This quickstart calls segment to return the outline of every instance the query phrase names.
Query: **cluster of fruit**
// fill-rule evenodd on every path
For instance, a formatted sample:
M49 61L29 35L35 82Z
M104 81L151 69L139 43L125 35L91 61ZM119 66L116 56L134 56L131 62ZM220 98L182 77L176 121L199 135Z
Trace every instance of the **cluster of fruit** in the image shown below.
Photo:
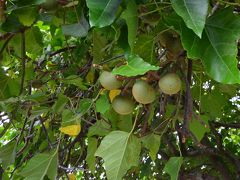
M140 79L142 80L136 80L136 81L132 87L132 92L133 99L129 95L119 95L114 98L112 102L112 106L115 111L120 114L124 115L129 114L133 112L135 105L135 101L134 103L133 98L137 101L139 103L144 104L148 104L154 102L156 98L156 90L144 80ZM181 88L181 81L178 75L174 73L169 73L160 78L158 82L159 87L161 92L162 92L169 95L175 94L179 92ZM100 83L105 89L110 90L118 89L122 86L122 82L116 78L117 77L110 72L104 71L103 71L99 78Z

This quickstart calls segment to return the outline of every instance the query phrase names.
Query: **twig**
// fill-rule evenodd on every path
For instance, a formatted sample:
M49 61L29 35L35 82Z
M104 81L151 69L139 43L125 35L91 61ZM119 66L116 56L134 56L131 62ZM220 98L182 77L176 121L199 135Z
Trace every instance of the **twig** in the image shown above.
M25 136L25 143L23 147L16 153L16 156L19 157L24 151L27 147L29 143L29 140L35 135L30 134L32 133L32 130L34 126L35 120L32 120L31 124L28 130L28 134L26 138ZM18 141L19 143L19 138ZM28 119L27 117L26 119Z
M109 59L103 61L95 65L102 65L112 61L116 59L123 58L124 56L124 54L119 54L121 55L118 55Z
M212 9L210 14L209 15L210 17L213 13L214 14L215 11L219 8L220 4L221 3L217 2Z
M26 58L26 52L25 35L24 31L21 33L22 37L21 50L21 54L22 58L21 56L22 64L22 70L21 83L19 96L20 95L23 93L24 86L25 74Z
M88 170L81 167L70 167L72 168L65 167L61 165L57 166L62 169L67 171L72 172L75 170L77 170L88 171Z
M42 128L45 134L46 138L48 142L48 144L51 150L52 148L52 143L48 135L48 133L44 124L44 121L40 115L38 118L42 126Z
M10 34L7 38L2 47L0 51L0 56L1 56L4 50L8 44L10 40L14 37L14 34Z
M0 41L3 40L7 39L8 37L12 35L13 34L9 32L7 33L6 33L0 36Z
M75 49L77 46L75 45L71 45L73 46L66 45L68 46L63 48L50 53L49 57L50 56L51 57L55 55L59 54L63 52Z

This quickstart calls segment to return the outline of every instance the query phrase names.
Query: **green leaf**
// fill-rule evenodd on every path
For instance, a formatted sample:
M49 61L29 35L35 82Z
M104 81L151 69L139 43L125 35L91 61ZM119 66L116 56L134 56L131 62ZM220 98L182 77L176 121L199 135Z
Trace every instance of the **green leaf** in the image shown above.
M4 169L5 169L10 165L14 163L16 154L16 142L14 141L11 142L5 145L0 148L0 163L2 164L3 168Z
M110 132L111 128L110 123L109 125L106 121L102 120L98 120L95 124L90 127L88 131L88 137L95 136L95 135L100 136L104 136L108 134Z
M133 49L137 33L138 23L138 19L137 6L134 0L133 0L128 1L128 2L126 10L122 13L122 16L125 20L128 27L128 41L129 45L133 51Z
M96 64L100 63L103 59L106 54L104 49L106 46L108 42L105 36L104 36L99 32L95 29L93 32L93 62Z
M64 25L62 27L63 34L66 35L77 37L85 37L87 34L89 29L89 25L84 16L83 15L79 23Z
M109 25L113 22L115 18L115 14L119 5L121 2L121 0L100 0L102 1L96 0L87 0L86 2L89 9L89 15L90 23L91 27L95 26L100 27L108 26Z
M228 101L228 98L223 95L216 89L211 92L207 94L202 96L201 99L201 110L206 113L208 113L212 116L210 117L222 117L223 113L222 112L224 105L226 105Z
M201 39L202 32L204 28L205 24L206 17L208 12L208 0L195 1L189 0L171 0L172 5L177 14L182 17L188 28L192 29Z
M116 112L117 116L117 119L116 117L117 123L117 127L118 125L119 130L127 132L130 132L132 128L133 125L132 120L132 114L126 115L121 115L117 113Z
M62 79L63 83L68 84L74 85L78 87L83 90L87 90L87 88L84 84L82 78L81 78L77 75L71 75L69 76L63 80Z
M68 101L68 97L62 94L59 94L58 97L57 101L54 103L53 107L52 107L54 112L56 113L60 113L64 108Z
M170 175L171 176L171 180L177 180L178 178L178 174L181 166L183 162L183 157L171 157L165 165L163 172L164 171Z
M23 28L23 26L19 21L17 16L12 13L8 16L7 17L4 23L1 24L1 28L3 31L10 32L14 33L19 31L19 29Z
M45 176L46 175L47 175L49 179L56 179L57 175L58 161L58 155L57 150L47 154L44 153L38 154L31 159L19 174L20 175L26 178L24 179L26 180L43 180Z
M62 113L62 121L61 126L64 127L71 125L79 124L80 122L80 117L75 115L71 110L67 109L65 109Z
M39 28L35 26L30 29L31 30L26 31L25 37L26 35L26 51L29 53L34 54L38 54L42 53L43 47L43 39L42 34Z
M95 163L96 159L94 155L97 149L97 139L92 137L90 138L88 138L88 143L87 154L86 161L92 173L94 173L95 169Z
M0 91L0 100L6 99L14 96L18 96L19 95L20 85L19 81L17 79L13 79L8 76L5 75L3 71L2 73L0 69L0 88L1 86Z
M108 98L106 94L101 95L100 97L96 102L96 111L101 113L102 114L106 113L110 108L111 106L109 102Z
M125 173L133 166L137 166L138 164L140 151L141 149L141 144L139 139L133 135L126 132L120 131L113 131L105 137L102 141L95 154L95 156L103 157L105 169L106 170L107 178L113 180L121 180Z
M152 35L146 34L148 35L145 34L141 35L140 35L137 40L134 49L134 53L136 53L147 62L151 64L153 64L154 63L156 59L154 55L154 36Z
M126 115L121 115L117 113L117 112L112 109L114 108L110 108L109 111L108 111L103 115L105 119L109 120L113 129L117 129L122 131L129 132L131 131L133 125L132 118L132 114Z
M86 114L89 110L91 107L93 103L91 99L90 99L84 98L86 99L83 99L79 101L79 105L77 109L77 113L78 112L82 115Z
M133 76L142 75L151 70L158 70L159 68L159 67L151 65L143 60L142 58L136 55L129 55L127 59L128 60L126 65L121 66L113 69L112 73L116 75L119 75L129 77Z
M34 22L36 19L38 15L38 12L36 7L27 7L23 8L19 8L16 10L14 12L18 18L22 25L23 24L25 26L31 26Z
M236 41L240 35L240 17L234 15L231 8L227 8L217 12L212 16L207 19L205 29L202 35L201 39L197 36L190 30L184 27L183 23L180 22L178 17L174 16L167 20L171 21L170 25L174 25L176 29L180 31L181 35L181 39L183 43L183 47L187 50L187 54L189 58L196 59L201 59L206 70L209 75L215 80L219 82L229 84L240 83L240 72L237 66L237 58L236 60L237 52L237 45Z
M200 142L204 136L205 133L210 131L209 127L208 122L209 117L205 116L200 116L198 119L194 118L194 119L190 121L189 127L190 131L194 134L198 141Z
M159 135L152 133L148 135L141 138L141 140L143 144L143 146L149 150L151 152L149 153L152 160L155 161L156 157L156 155L160 147L160 139L161 139L160 135Z

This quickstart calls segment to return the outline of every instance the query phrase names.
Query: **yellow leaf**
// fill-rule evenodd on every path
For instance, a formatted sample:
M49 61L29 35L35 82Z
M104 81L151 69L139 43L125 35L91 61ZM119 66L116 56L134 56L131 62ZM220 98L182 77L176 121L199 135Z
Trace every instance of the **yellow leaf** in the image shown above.
M75 174L71 173L68 174L68 179L71 180L76 180L76 178Z
M121 93L121 90L110 90L109 95L110 101L112 102L115 97Z
M61 132L70 136L76 136L80 133L81 129L81 125L79 124L75 124L77 125L71 125L63 127L62 127L59 129Z
M86 81L89 83L93 84L95 76L94 70L90 70L87 75L86 77Z

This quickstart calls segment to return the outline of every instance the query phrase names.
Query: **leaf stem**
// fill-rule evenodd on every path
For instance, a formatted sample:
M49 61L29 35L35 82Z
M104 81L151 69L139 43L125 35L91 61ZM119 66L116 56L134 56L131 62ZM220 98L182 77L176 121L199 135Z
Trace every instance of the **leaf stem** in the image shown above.
M132 134L135 128L137 120L139 113L139 109L141 108L137 107L137 110L134 122L133 126L129 134Z
M139 17L141 17L154 13L166 8L171 7L171 5L167 5L167 6L155 9L155 10L150 11L146 13L140 14Z

